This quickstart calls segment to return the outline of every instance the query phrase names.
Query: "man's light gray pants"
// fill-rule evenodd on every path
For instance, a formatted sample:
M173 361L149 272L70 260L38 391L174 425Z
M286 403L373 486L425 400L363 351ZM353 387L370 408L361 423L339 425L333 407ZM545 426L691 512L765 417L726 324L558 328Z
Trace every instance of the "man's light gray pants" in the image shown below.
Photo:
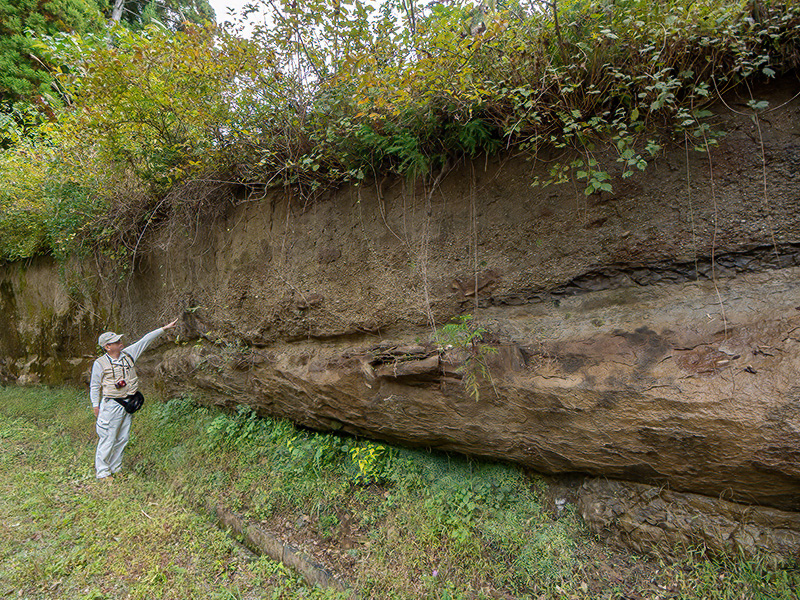
M132 416L118 403L112 399L105 398L101 401L99 413L96 424L96 430L99 437L95 460L96 475L98 479L107 477L119 471L121 467L123 451L128 442Z

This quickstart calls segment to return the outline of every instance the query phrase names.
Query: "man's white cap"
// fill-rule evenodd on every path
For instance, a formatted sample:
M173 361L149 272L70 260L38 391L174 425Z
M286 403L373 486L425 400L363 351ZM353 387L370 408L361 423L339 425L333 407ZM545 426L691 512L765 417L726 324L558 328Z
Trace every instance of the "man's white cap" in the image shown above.
M104 349L105 345L119 341L123 336L123 334L119 334L112 332L105 332L99 336L98 341L98 345Z

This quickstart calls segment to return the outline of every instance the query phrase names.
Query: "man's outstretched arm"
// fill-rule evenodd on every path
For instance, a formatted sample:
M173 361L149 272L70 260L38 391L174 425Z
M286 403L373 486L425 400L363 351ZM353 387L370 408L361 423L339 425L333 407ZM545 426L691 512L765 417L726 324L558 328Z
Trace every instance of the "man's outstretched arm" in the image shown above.
M174 319L176 320L148 333L135 343L123 349L126 354L130 355L135 362L151 343L165 331L169 329L174 328L177 323L178 319Z

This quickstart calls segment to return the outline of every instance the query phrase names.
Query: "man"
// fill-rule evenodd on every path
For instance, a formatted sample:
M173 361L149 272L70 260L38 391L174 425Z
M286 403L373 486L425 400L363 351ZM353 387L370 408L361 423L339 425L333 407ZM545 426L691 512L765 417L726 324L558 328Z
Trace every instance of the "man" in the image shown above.
M99 336L98 343L106 353L94 361L91 374L90 397L96 421L96 430L99 437L95 459L96 477L100 480L107 482L113 481L113 475L120 470L124 448L128 442L132 417L116 399L124 399L138 392L139 383L134 364L147 347L165 331L174 327L178 319L147 334L135 343L127 347L121 342L122 335L107 331Z

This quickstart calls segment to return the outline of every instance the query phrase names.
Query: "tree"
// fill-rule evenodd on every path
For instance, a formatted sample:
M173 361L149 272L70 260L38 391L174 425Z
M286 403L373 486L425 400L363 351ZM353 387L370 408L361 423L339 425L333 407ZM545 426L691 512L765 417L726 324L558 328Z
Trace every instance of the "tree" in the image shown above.
M160 23L173 30L178 30L187 22L202 24L208 22L215 23L215 12L207 0L112 0L108 14L110 21L122 24L132 29L137 30L155 21Z
M52 77L35 50L33 36L43 35L50 36L63 32L85 33L100 30L104 23L103 15L94 0L0 0L0 149L6 148L31 132L46 116L51 118L59 101Z
M73 32L82 33L99 30L103 24L102 14L94 0L0 0L0 101L6 105L23 99L39 103L50 93L51 78L36 56L28 31L43 35L54 35L60 32Z

